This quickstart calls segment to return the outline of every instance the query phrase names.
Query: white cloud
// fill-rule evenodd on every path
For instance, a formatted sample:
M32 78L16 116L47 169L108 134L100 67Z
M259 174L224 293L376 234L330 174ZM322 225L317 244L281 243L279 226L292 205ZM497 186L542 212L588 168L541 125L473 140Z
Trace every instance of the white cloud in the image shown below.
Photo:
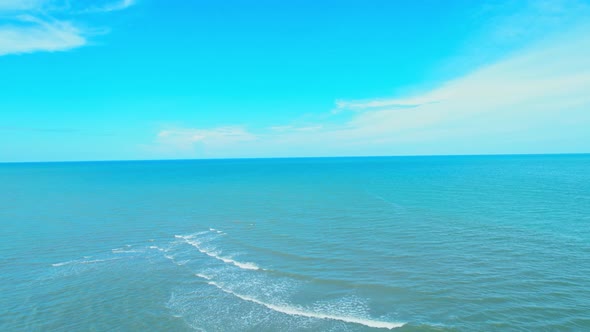
M352 107L362 111L354 116L348 124L348 128L338 131L338 139L353 138L381 145L385 154L405 150L403 145L411 144L430 148L433 152L456 153L498 152L518 150L525 152L531 148L531 142L537 141L537 149L544 144L567 137L580 140L573 145L561 147L566 150L590 149L590 142L583 144L584 139L590 139L589 134L584 134L583 126L590 127L590 40L586 39L588 29L583 29L569 36L538 45L510 58L482 68L460 78L447 82L440 87L416 96L369 101L340 103L346 107ZM409 109L400 109L397 105L415 105ZM490 151L482 151L482 146Z
M75 6L71 6L71 10L75 13L80 14L87 13L110 12L116 11L123 10L136 4L136 0L122 0L120 1L110 1L105 3L88 5L88 3L82 2Z
M0 55L28 53L43 51L51 52L68 50L86 45L88 33L77 24L66 18L79 17L80 14L87 14L101 12L108 12L125 9L135 4L135 0L123 0L115 2L107 2L101 5L93 4L91 8L86 1L66 1L65 3L55 0L0 0L0 11L6 19L6 23L0 26Z
M27 25L11 26L5 26L0 28L0 55L19 53L27 53L39 51L60 51L82 46L86 44L86 40L81 31L69 22L59 21L46 22L29 16L21 17L21 23L28 23Z
M238 130L238 138L247 137L256 139L227 139L226 135L219 134L219 129L194 129L173 136L186 140L204 142L209 146L215 145L216 149L207 154L193 155L222 157L241 156L276 156L432 154L568 152L590 152L590 51L589 26L584 26L556 38L539 43L507 58L445 83L439 87L417 95L357 101L337 101L337 110L354 110L346 121L310 124L305 126L279 125L253 133Z
M157 136L157 141L155 146L156 150L175 153L180 152L190 152L196 149L200 150L202 154L214 156L220 151L234 148L241 143L257 140L257 136L249 132L243 126L226 126L207 129L187 128L181 128L165 129L160 131Z
M27 10L31 9L40 8L45 1L41 0L0 0L0 11L10 11Z
M114 3L110 5L103 7L105 11L113 11L122 10L127 8L135 4L135 0L124 0L117 3Z
M281 126L275 126L269 127L270 130L274 132L284 132L282 133L289 132L314 132L323 129L323 125L298 126L287 125L283 125Z

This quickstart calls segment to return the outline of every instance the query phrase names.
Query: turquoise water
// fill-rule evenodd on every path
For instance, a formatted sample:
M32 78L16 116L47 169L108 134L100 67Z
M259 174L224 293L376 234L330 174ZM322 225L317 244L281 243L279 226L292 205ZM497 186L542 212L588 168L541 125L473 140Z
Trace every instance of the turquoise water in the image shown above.
M0 330L5 331L368 331L590 331L590 155L541 156L410 157L64 163L0 164L0 295Z

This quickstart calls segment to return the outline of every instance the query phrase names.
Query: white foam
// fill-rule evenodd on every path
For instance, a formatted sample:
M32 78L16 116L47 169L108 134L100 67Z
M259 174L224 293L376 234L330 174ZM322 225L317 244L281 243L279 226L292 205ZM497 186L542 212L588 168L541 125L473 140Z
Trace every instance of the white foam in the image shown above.
M214 232L218 234L226 234L224 233L223 232L223 231L213 228L209 228L209 231Z
M260 269L256 264L248 262L240 262L230 258L221 256L217 253L213 251L206 249L202 247L200 241L192 240L192 236L177 236L180 238L184 239L186 243L190 244L196 248L202 253L219 260L225 262L223 263L231 264L240 268L248 270L258 270Z
M137 253L141 251L137 250L126 250L121 248L117 248L115 249L111 249L112 253L118 253L116 254L125 253Z
M159 247L157 246L149 246L150 249L154 249L162 252L166 252L168 250Z
M265 307L271 310L289 315L321 319L342 321L343 322L363 325L368 327L379 328L392 329L401 327L405 325L404 323L382 321L364 318L345 316L334 314L313 312L298 308L289 306L272 304L261 301L252 297L236 293L229 289L228 289L213 281L209 281L208 284L216 287L222 291L237 297L245 301L248 301Z
M196 236L203 235L209 233L209 231L203 231L188 235L174 235L175 238L184 239L190 239L195 237Z
M213 254L214 255L210 255L210 256L220 260L228 264L232 264L243 269L252 270L258 270L260 269L256 264L248 262L244 263L243 262L239 262L229 258L223 257Z
M195 276L208 280L210 280L213 278L211 277L200 273L196 273L198 274L195 274Z
M57 267L73 264L90 264L102 262L107 261L116 260L116 258L112 258L110 259L106 259L86 260L75 260L57 263L51 264L52 266Z
M68 261L64 262L51 264L52 266L57 267L61 266L75 263L77 261Z

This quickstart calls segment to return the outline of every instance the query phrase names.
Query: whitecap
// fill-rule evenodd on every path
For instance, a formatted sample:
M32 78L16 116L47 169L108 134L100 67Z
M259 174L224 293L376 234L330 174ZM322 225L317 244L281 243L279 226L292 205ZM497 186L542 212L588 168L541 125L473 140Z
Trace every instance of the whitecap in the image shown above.
M157 246L149 246L149 249L152 249L157 250L161 252L165 252L168 250L159 247Z
M182 239L191 239L195 237L196 236L203 235L209 233L209 231L202 231L193 234L187 235L174 235L175 238Z
M261 301L253 297L237 293L213 281L209 281L208 284L213 286L224 292L239 298L242 300L254 303L265 307L271 310L292 316L299 316L311 318L342 321L342 322L358 324L374 328L379 328L392 329L401 327L405 325L405 323L381 321L373 319L342 315L309 311L301 308L284 305L278 305Z
M51 264L52 266L57 267L65 265L67 265L75 263L77 261L65 261L67 262L63 262Z
M110 259L106 259L86 260L76 260L68 261L57 263L51 264L52 266L57 267L74 264L90 264L103 262L108 261L115 260L118 258L111 258Z
M211 277L200 273L196 273L198 274L195 274L195 276L208 280L210 280L213 278Z
M137 253L141 251L137 250L126 250L121 248L111 249L112 253L120 254L123 253Z
M240 262L228 257L221 256L216 252L212 250L208 250L202 247L200 242L195 240L191 240L193 237L182 237L185 241L187 243L195 247L202 253L228 264L231 264L237 267L248 270L259 270L260 268L256 264L249 262Z

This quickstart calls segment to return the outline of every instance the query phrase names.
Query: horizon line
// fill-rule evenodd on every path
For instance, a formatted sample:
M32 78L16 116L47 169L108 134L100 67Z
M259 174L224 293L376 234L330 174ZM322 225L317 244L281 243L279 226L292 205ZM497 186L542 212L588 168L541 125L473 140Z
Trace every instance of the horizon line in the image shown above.
M423 157L472 157L513 156L547 156L570 155L590 155L590 152L552 152L548 153L504 153L448 154L437 154L393 155L357 155L325 156L302 156L280 157L221 157L199 158L182 158L160 159L114 159L92 160L61 160L39 161L0 161L0 164L36 164L59 163L97 163L120 162L146 162L183 161L234 160L261 160L284 159L332 159L355 158L400 158Z

